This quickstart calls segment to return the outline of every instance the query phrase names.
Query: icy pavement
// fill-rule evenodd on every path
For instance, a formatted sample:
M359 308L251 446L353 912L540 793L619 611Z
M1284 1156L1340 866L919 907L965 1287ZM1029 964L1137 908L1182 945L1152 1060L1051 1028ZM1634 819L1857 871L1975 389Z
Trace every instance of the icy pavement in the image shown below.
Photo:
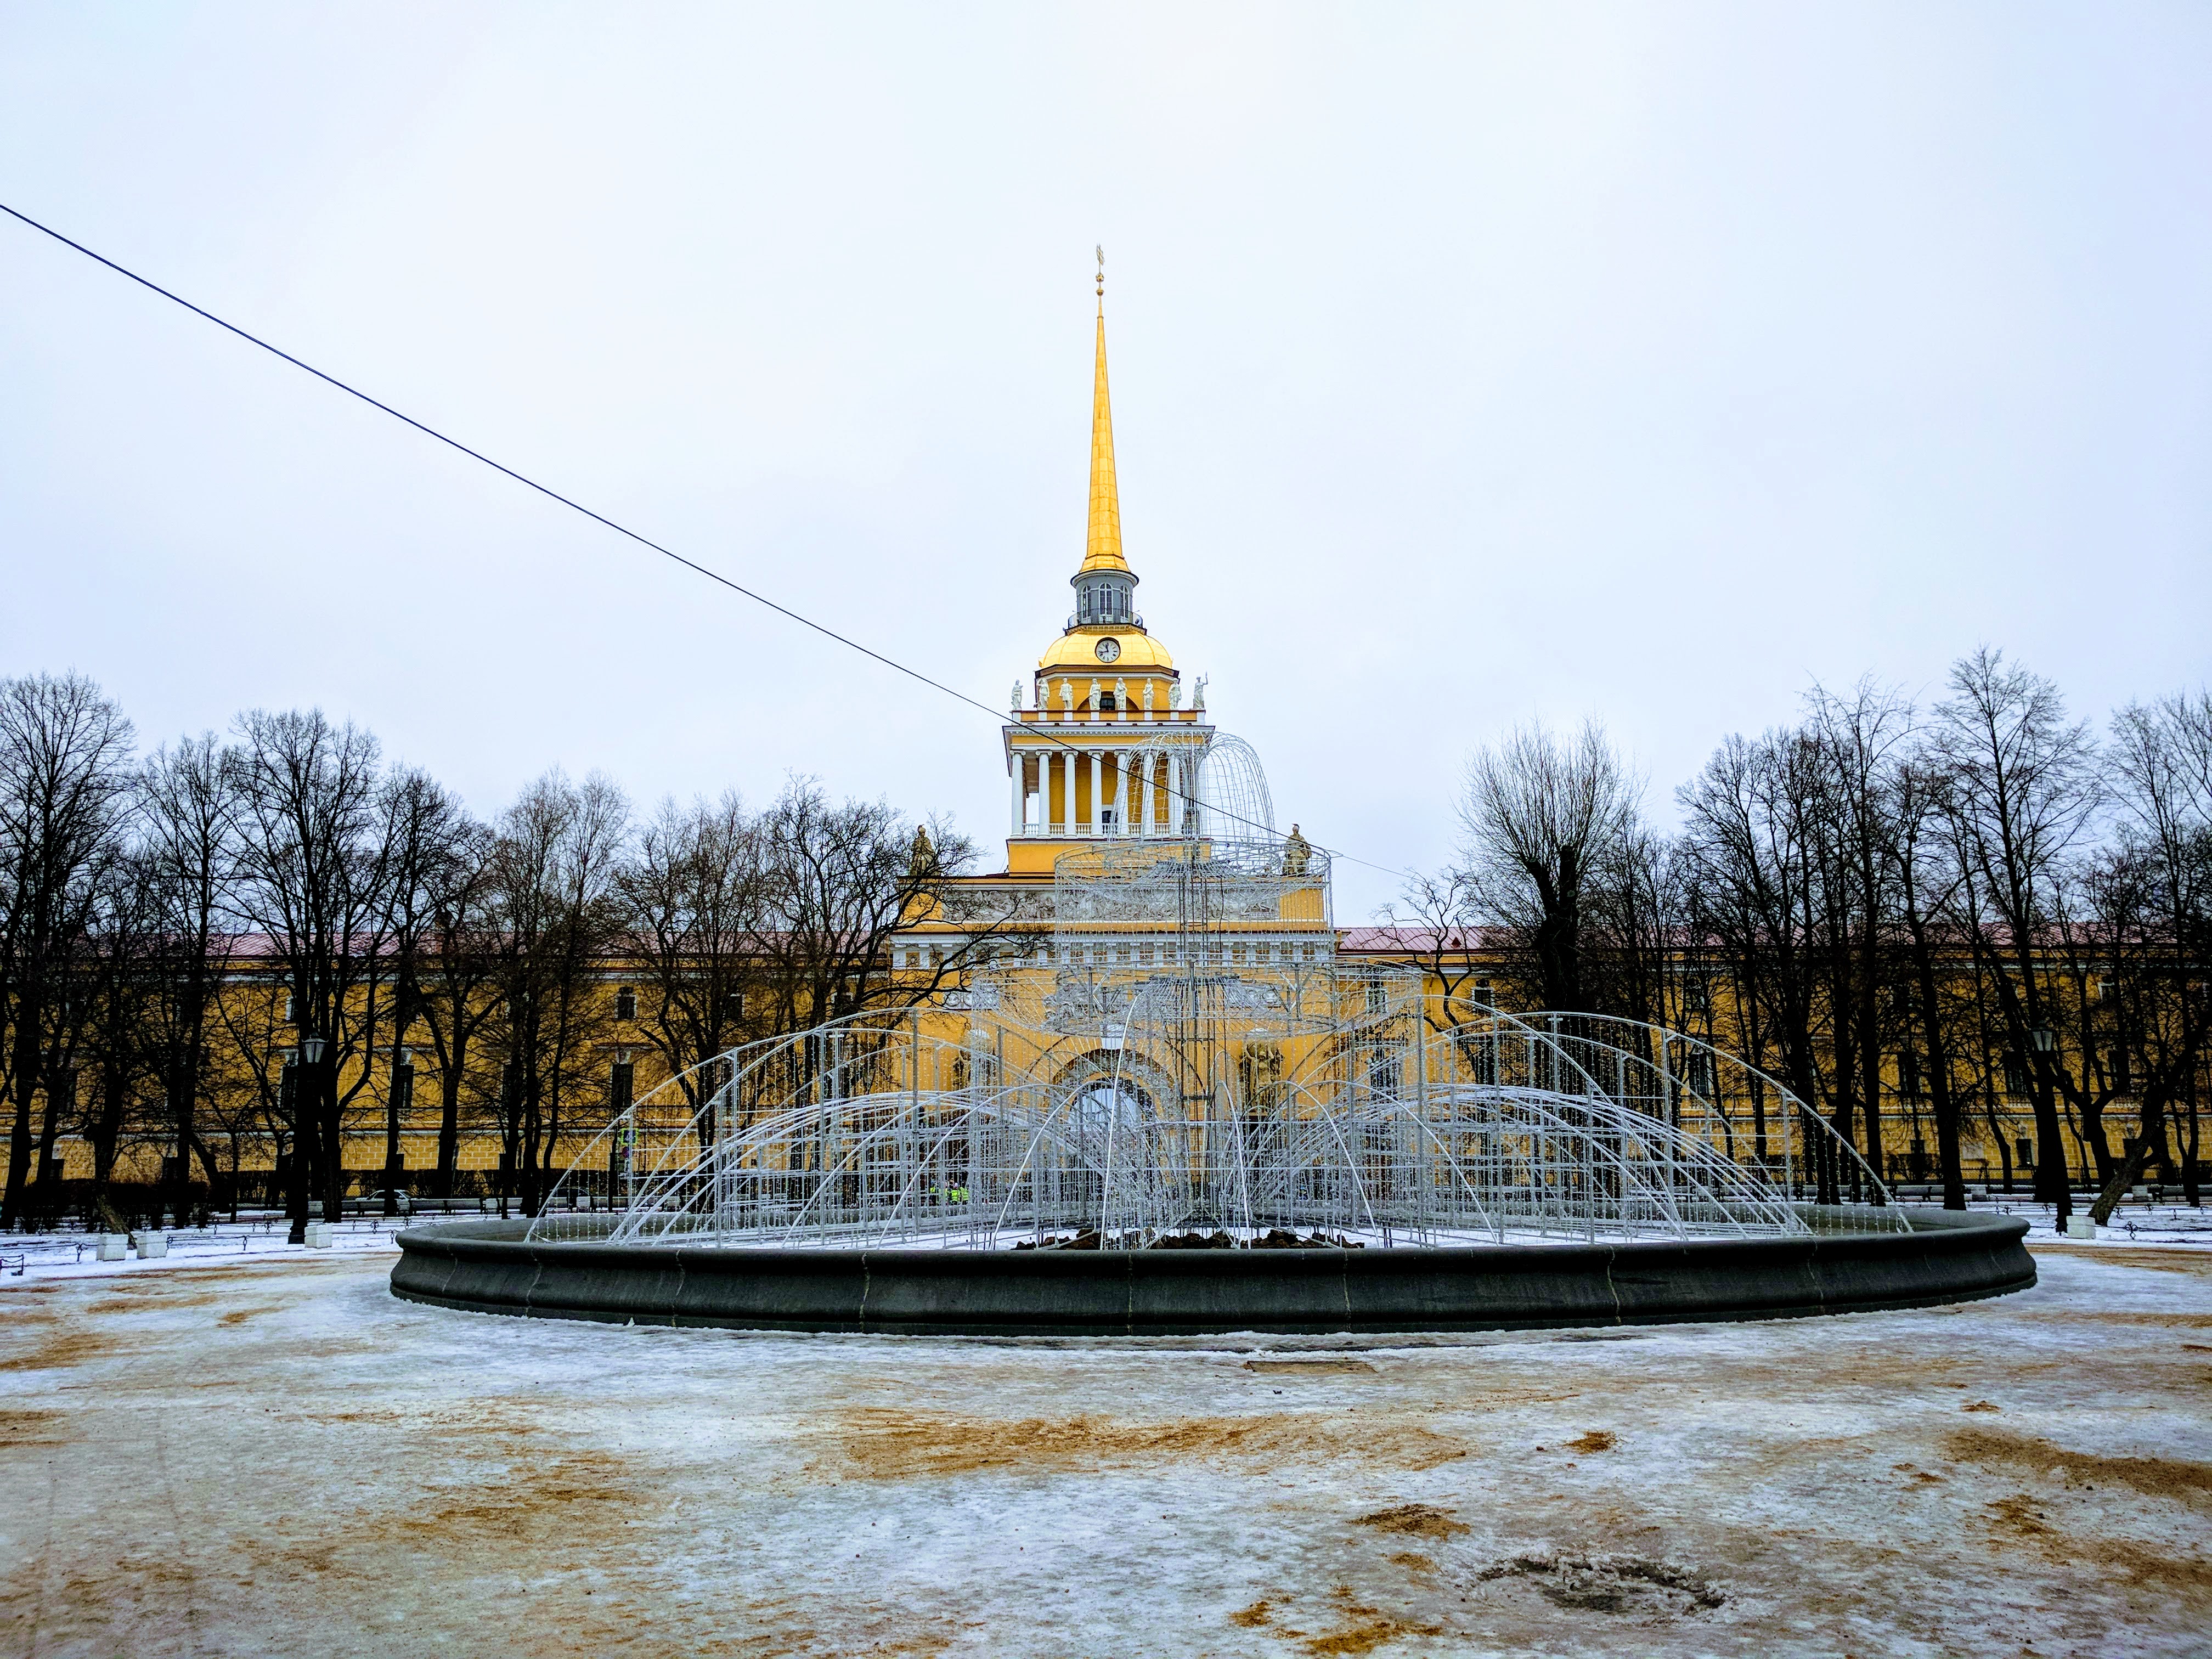
M2021 1296L1950 1309L1757 1325L1417 1339L1017 1341L751 1336L524 1321L428 1310L389 1297L386 1257L302 1253L114 1275L0 1279L0 1653L10 1655L2203 1655L2212 1607L2212 1253L2106 1242L2038 1245L2043 1285Z

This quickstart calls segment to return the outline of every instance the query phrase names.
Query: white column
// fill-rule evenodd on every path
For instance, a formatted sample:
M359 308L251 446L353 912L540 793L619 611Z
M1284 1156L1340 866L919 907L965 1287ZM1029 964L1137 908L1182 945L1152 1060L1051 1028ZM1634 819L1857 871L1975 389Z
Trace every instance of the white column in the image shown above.
M1045 834L1048 836L1056 833L1054 774L1057 769L1054 765L1055 750L1047 750L1040 753L1040 811Z
M1127 750L1117 752L1115 757L1115 805L1116 833L1124 836L1130 834L1129 796L1130 793L1130 763L1134 756Z
M1027 758L1022 750L1013 749L1011 755L1012 799L1012 834L1018 837L1024 830L1025 805L1024 775Z
M1102 829L1103 757L1100 751L1091 751L1091 787L1090 793L1091 809L1089 834L1093 836L1099 835Z
M1140 839L1149 836L1152 829L1151 819L1152 804L1152 752L1148 748L1138 751L1139 770L1138 798L1133 828Z

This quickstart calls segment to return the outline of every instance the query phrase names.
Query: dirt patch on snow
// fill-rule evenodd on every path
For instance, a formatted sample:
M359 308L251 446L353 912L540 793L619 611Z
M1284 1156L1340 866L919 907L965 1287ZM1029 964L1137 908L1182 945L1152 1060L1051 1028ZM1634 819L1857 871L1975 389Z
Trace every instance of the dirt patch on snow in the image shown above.
M62 1413L47 1410L33 1408L0 1410L0 1447L21 1445L55 1445L65 1443L65 1437L57 1432L62 1422Z
M1010 1421L888 1409L866 1409L845 1413L835 1430L842 1462L869 1479L894 1480L1010 1469L1069 1468L1152 1461L1182 1462L1221 1459L1348 1458L1421 1471L1469 1455L1466 1443L1414 1425L1353 1425L1335 1416L1292 1415L1192 1418L1137 1424L1091 1415Z
M2021 1544L2033 1547L2056 1565L2090 1565L2122 1572L2142 1584L2179 1594L2186 1601L2201 1605L2212 1593L2212 1561L2132 1540L2084 1538L2052 1526L2048 1510L2032 1494L2020 1493L1984 1504L1981 1522L1995 1542Z
M532 1469L510 1485L448 1487L419 1493L414 1507L372 1530L418 1540L428 1534L466 1542L543 1539L549 1522L572 1544L579 1534L616 1530L643 1499L627 1482L623 1461L602 1453L574 1452Z
M1578 1556L1538 1552L1522 1554L1487 1568L1477 1575L1477 1583L1516 1582L1527 1583L1554 1606L1564 1609L1618 1614L1680 1616L1721 1607L1727 1597L1701 1576L1676 1564L1631 1555Z
M149 1311L167 1311L214 1304L225 1299L219 1291L210 1289L195 1291L171 1290L164 1286L132 1285L129 1289L111 1294L89 1305L86 1311L94 1316L124 1315Z
M1351 1358L1329 1358L1324 1359L1250 1360L1244 1362L1244 1370L1255 1373L1279 1374L1375 1373L1376 1368L1366 1361Z
M1332 1591L1332 1613L1340 1620L1337 1629L1304 1638L1300 1645L1304 1653L1316 1656L1353 1656L1369 1654L1384 1644L1405 1636L1435 1636L1442 1633L1442 1625L1417 1622L1383 1612L1380 1607L1361 1602L1348 1587L1340 1586Z
M1449 1512L1426 1504L1407 1503L1357 1517L1355 1524L1393 1534L1443 1539L1471 1530L1468 1526L1454 1519Z
M1942 1444L1945 1455L1954 1461L1976 1462L1988 1468L2020 1469L2086 1483L2126 1486L2146 1495L2187 1502L2199 1501L2212 1492L2212 1464L2159 1457L2111 1456L2069 1449L2040 1438L1985 1429L1963 1429L1947 1434Z
M77 1365L112 1351L118 1346L112 1338L71 1327L45 1335L37 1346L24 1352L0 1359L0 1371L35 1370L61 1369Z
M1617 1444L1617 1438L1612 1432L1600 1430L1591 1430L1575 1439L1563 1443L1563 1449L1577 1453L1588 1454L1612 1450Z

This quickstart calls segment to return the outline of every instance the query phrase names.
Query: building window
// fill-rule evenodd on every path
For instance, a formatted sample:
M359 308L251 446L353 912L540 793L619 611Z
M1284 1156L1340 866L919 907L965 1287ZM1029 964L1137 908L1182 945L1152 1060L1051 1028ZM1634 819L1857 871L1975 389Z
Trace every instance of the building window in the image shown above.
M617 1060L611 1067L610 1083L610 1105L611 1112L618 1114L629 1109L634 1098L634 1064L627 1060Z
M2030 1073L2027 1066L2019 1054L2008 1053L2002 1057L2003 1085L2005 1094L2015 1097L2026 1096L2031 1092Z
M636 999L634 987L623 986L618 988L616 1000L616 1016L618 1020L631 1021L636 1018Z
M1711 1054L1697 1051L1686 1054L1684 1070L1685 1086L1693 1094L1709 1099L1716 1093L1714 1058Z

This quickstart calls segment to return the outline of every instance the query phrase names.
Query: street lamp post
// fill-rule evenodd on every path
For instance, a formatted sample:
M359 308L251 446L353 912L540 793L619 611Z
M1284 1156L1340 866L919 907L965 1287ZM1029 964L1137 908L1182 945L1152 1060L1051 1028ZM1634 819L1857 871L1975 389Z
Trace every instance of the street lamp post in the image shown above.
M302 1036L299 1046L300 1076L294 1092L295 1121L295 1189L303 1194L290 1219L290 1243L304 1244L314 1196L313 1184L326 1156L334 1155L336 1149L321 1146L319 1110L321 1097L319 1071L327 1041L317 1036ZM301 1156L308 1149L313 1150L313 1156Z

